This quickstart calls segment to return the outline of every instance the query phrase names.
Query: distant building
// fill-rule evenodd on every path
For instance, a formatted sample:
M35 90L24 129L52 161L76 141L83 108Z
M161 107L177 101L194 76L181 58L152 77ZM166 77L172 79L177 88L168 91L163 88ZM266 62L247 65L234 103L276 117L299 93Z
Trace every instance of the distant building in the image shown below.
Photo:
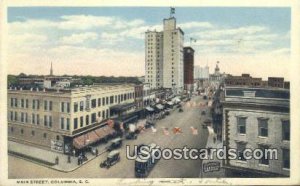
M213 74L210 74L209 79L209 81L210 85L216 89L218 88L221 83L225 78L226 75L223 72L223 75L220 71L220 69L218 65L219 64L219 60L216 65L215 70Z
M238 86L257 87L267 87L282 88L289 89L289 82L284 81L284 78L282 77L269 77L267 81L263 81L262 78L255 78L251 76L249 75L251 74L243 74L240 76L227 76L225 79L225 85L228 86Z
M184 88L186 91L191 93L193 91L194 77L194 49L190 47L184 47Z
M183 66L183 51L184 33L181 29L176 27L176 19L173 17L163 20L163 31L159 32L155 31L147 31L145 35L145 83L149 83L151 88L157 89L158 88L170 88L177 92L182 92L184 87Z
M90 144L105 137L113 132L113 129L105 127L108 118L116 118L124 114L126 115L134 111L136 107L135 102L135 90L134 85L128 84L123 85L114 85L88 86L61 90L32 88L28 90L12 88L8 90L8 103L7 107L8 111L8 139L16 142L29 144L34 146L64 153L68 153L72 149L80 150ZM130 122L130 118L126 118L123 123Z
M232 160L225 160L223 166L226 170L226 175L229 177L275 177L290 176L290 93L288 89L281 89L270 87L263 87L225 86L225 96L222 102L223 110L223 134L222 132L223 143L228 149L231 148L237 149L238 159ZM272 160L267 157L263 157L260 159L253 159L246 160L242 153L246 148L257 149L277 149L278 153L278 160Z
M209 67L207 66L204 67L196 66L194 68L194 79L201 80L208 80L209 78Z

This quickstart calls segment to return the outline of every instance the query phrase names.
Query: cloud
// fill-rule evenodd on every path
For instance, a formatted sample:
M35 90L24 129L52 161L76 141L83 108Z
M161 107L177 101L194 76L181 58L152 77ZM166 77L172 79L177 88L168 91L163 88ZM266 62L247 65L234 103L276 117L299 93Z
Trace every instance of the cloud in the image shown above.
M85 42L85 41L92 40L96 40L98 38L98 34L97 33L89 32L84 32L86 33L73 34L69 36L65 36L60 39L60 43L65 44L81 44Z
M8 47L9 61L9 70L11 73L20 72L24 69L30 73L40 72L41 73L48 72L48 66L39 65L43 62L56 62L56 72L60 74L69 73L100 75L109 75L113 74L124 75L143 75L144 73L144 33L148 30L163 31L163 26L161 23L157 24L149 24L141 19L135 19L127 20L121 17L109 16L77 15L68 15L49 20L43 19L24 19L9 23L9 43ZM219 59L225 59L228 64L235 64L228 61L229 57L234 61L242 61L236 64L247 63L257 59L248 56L261 55L259 59L260 63L265 55L266 60L274 56L287 61L290 54L289 43L289 31L283 34L262 25L252 25L236 27L230 25L222 26L207 22L188 21L178 25L185 33L185 45L190 46L188 37L192 37L198 40L191 45L196 51L195 55L205 58L207 56L218 56ZM24 61L30 63L30 65L22 65ZM43 69L38 71L33 66ZM101 66L101 68L95 68L95 66Z
M212 28L214 27L213 24L212 24L208 22L201 22L191 21L193 22L188 22L177 25L184 30L184 29L188 29L201 28Z

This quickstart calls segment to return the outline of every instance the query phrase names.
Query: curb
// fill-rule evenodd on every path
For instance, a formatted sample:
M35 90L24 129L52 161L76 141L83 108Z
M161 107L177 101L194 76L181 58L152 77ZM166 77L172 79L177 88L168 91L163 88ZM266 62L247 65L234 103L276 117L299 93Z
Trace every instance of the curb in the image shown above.
M16 155L12 153L8 153L8 155L13 156L20 159L24 159L23 160L31 162L41 166L45 167L58 171L68 173L66 172L71 172L76 170L82 166L86 164L92 160L96 158L102 154L108 151L106 150L103 151L98 154L98 156L94 156L86 161L80 165L75 167L76 168L73 168L66 170L61 169L53 167L54 166L48 166L42 163L40 163L36 161Z

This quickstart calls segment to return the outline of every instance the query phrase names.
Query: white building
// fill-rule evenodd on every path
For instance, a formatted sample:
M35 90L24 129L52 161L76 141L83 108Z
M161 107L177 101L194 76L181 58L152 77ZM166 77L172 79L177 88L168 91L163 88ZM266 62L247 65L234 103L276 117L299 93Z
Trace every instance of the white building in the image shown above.
M209 67L207 66L204 67L196 66L194 68L194 79L209 79Z
M151 88L158 88L162 87L175 89L176 92L182 92L184 84L183 69L183 53L184 33L180 28L176 28L176 20L173 16L167 19L164 19L163 23L164 28L162 32L151 31L147 31L145 37L145 58L146 62L145 67L145 83L149 83Z

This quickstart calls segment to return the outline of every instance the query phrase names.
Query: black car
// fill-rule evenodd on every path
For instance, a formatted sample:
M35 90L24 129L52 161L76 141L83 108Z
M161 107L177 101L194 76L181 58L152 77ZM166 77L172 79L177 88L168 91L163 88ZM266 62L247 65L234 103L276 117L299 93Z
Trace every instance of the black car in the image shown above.
M108 155L107 159L103 162L100 165L101 169L102 168L106 167L107 169L111 167L113 165L120 161L120 155L119 151L115 150L111 151Z
M120 148L122 145L122 139L121 138L117 138L113 140L112 140L110 145L107 147L106 146L107 151L111 151L115 149Z
M126 139L137 139L137 135L138 136L136 132L130 132L126 134Z

